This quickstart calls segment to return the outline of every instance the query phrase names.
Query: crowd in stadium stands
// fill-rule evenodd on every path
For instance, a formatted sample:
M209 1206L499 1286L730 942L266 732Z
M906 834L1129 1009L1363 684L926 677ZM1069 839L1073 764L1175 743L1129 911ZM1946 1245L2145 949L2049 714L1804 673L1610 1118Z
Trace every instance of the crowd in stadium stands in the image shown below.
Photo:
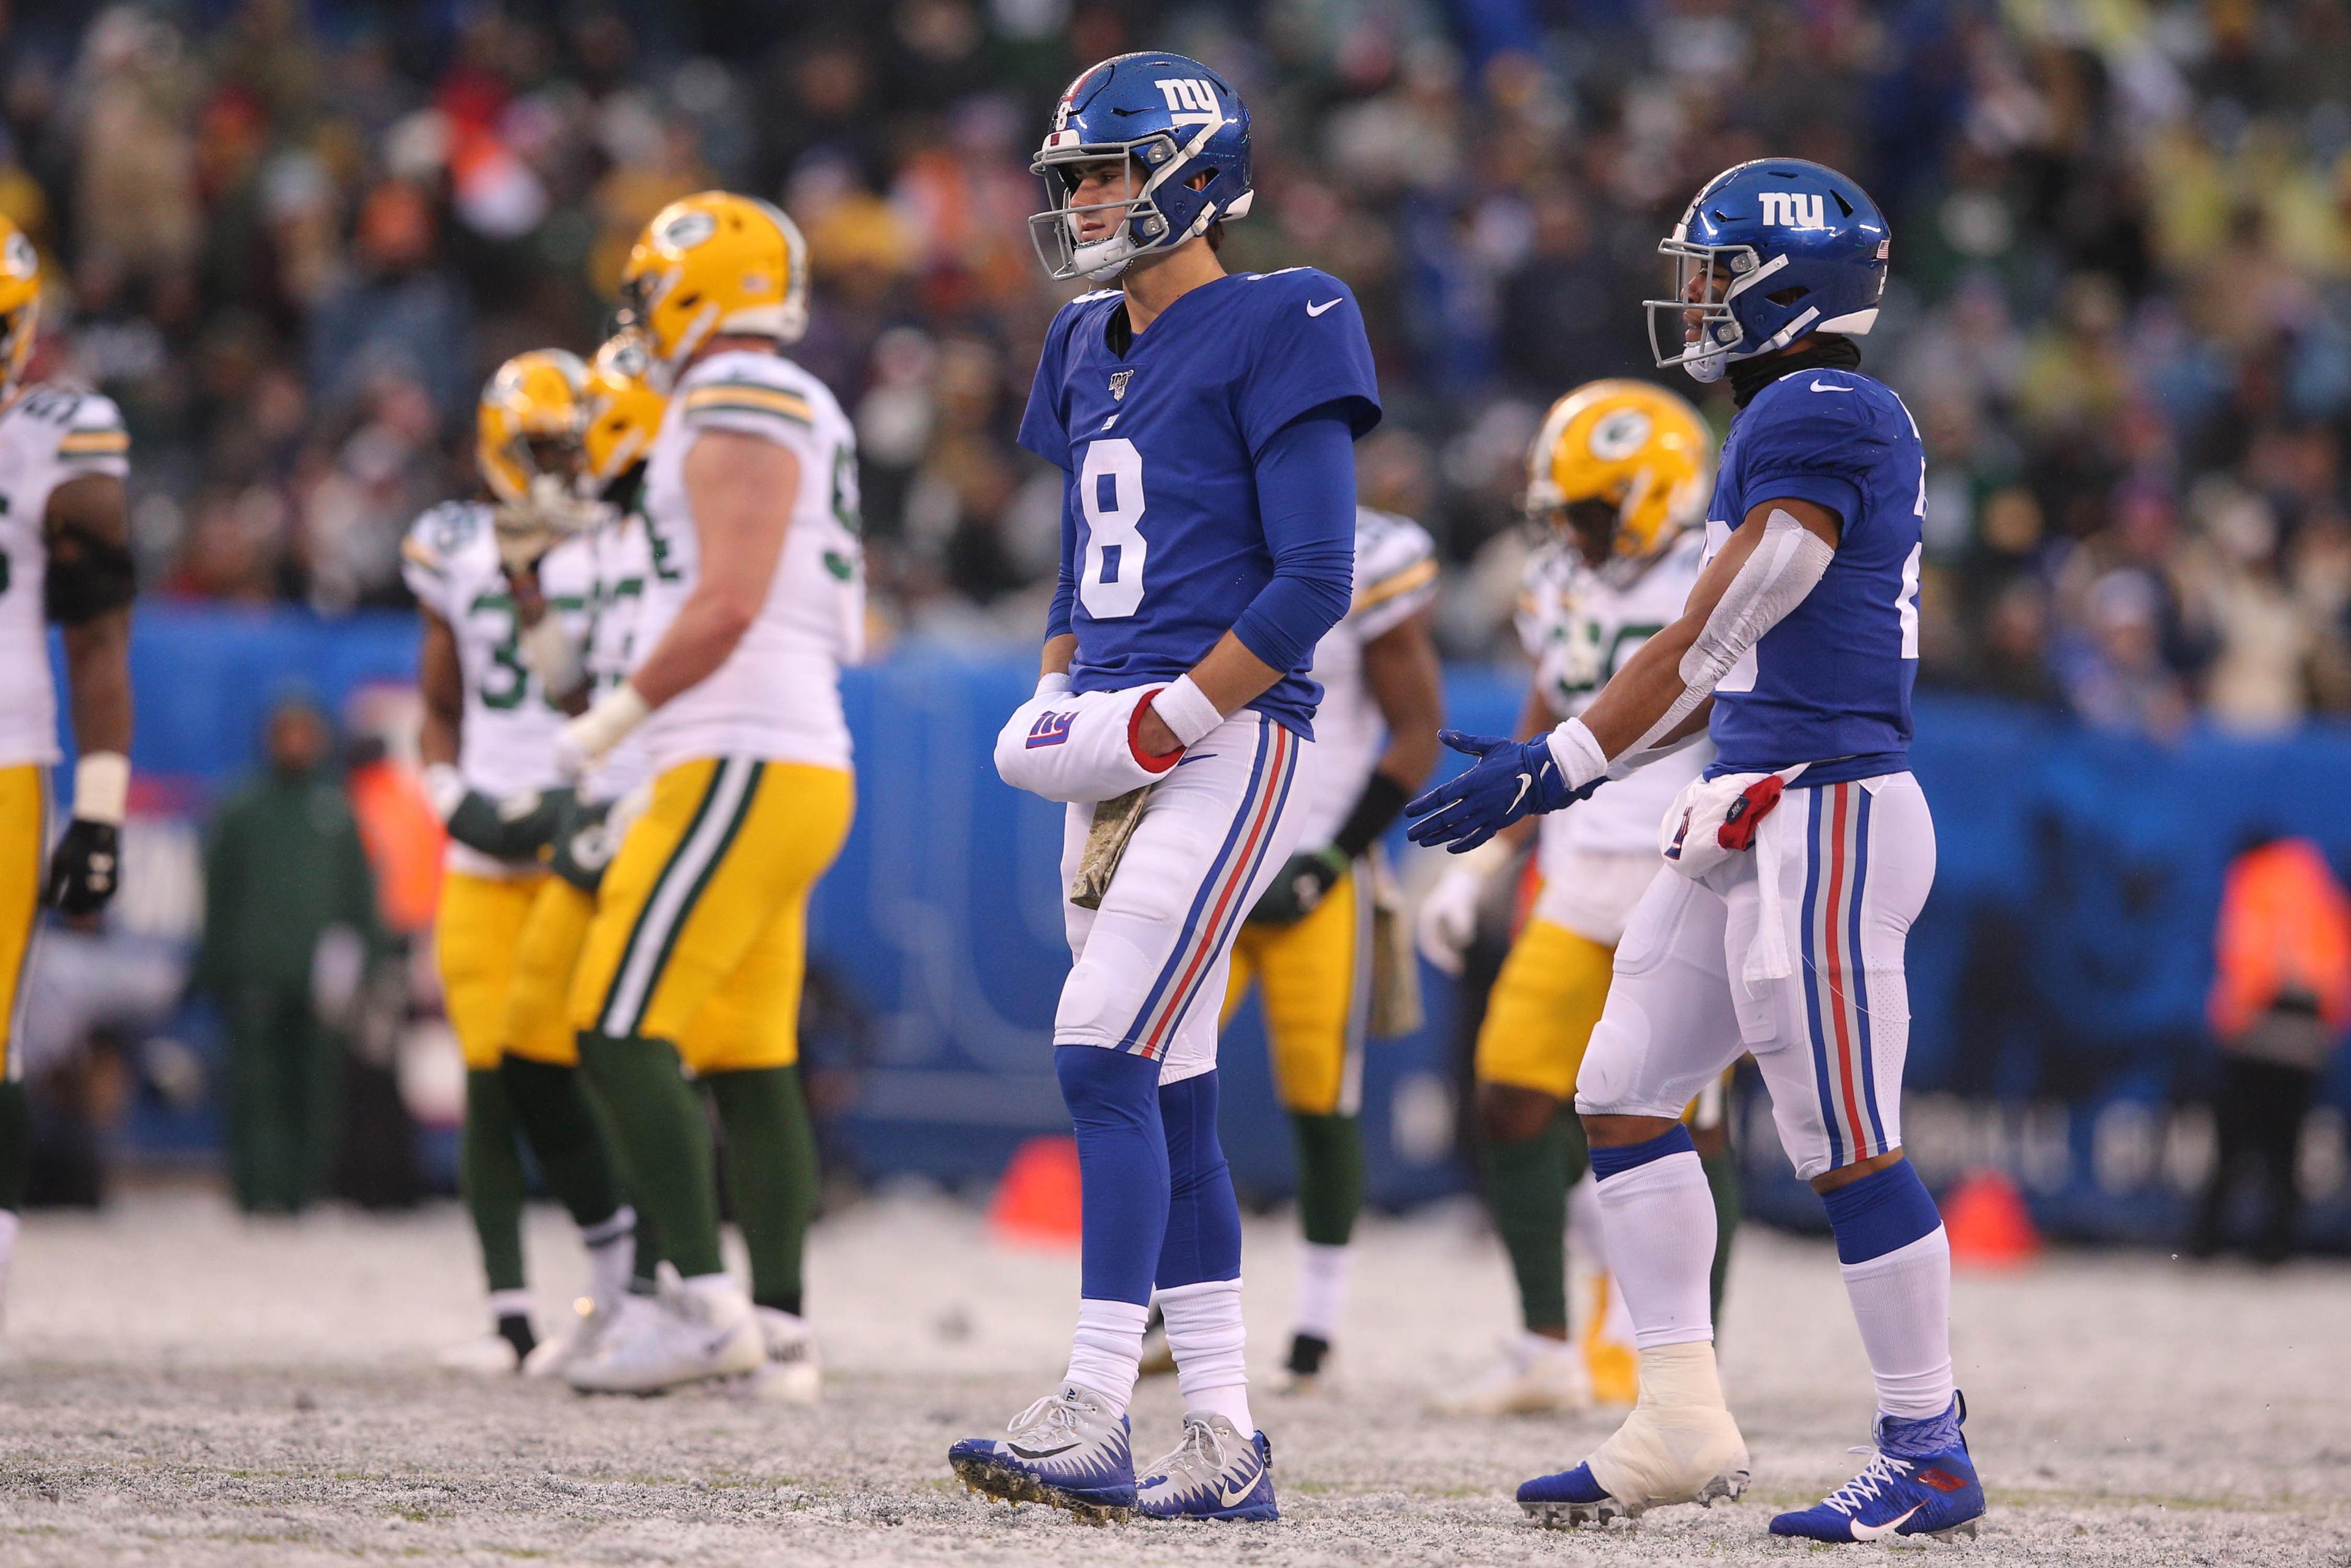
M2120 6L1729 0L1258 0L1160 7L1077 0L875 0L867 5L360 6L246 0L198 26L186 8L21 7L6 49L0 206L38 235L51 261L57 370L95 380L123 401L136 435L136 534L151 592L183 598L304 601L327 612L400 601L396 539L422 506L468 486L472 393L501 356L543 343L592 344L627 237L666 199L716 183L778 199L812 243L817 312L800 357L839 391L860 428L877 617L885 634L1035 635L1056 554L1059 482L1011 444L1042 329L1060 298L1030 255L1029 156L1061 85L1088 61L1146 44L1181 48L1227 68L1253 106L1259 202L1224 252L1238 269L1316 263L1353 284L1374 334L1389 416L1359 454L1364 498L1425 517L1458 567L1440 616L1449 653L1501 653L1523 538L1513 526L1524 446L1547 400L1584 377L1649 371L1639 300L1666 281L1654 245L1700 180L1740 158L1790 152L1855 172L1892 215L1895 283L1865 361L1908 400L1932 455L1921 643L1926 682L2069 706L2095 723L2168 733L2198 711L2248 729L2351 708L2351 535L2342 449L2351 421L2351 14L2336 0L2165 0Z

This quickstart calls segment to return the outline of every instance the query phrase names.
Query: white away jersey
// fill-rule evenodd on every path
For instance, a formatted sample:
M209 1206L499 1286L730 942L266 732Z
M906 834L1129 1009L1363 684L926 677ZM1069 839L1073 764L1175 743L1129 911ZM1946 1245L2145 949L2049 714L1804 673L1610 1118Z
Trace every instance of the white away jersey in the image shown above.
M1299 843L1310 849L1328 845L1352 810L1384 748L1387 734L1384 719L1363 675L1363 649L1428 605L1437 595L1438 569L1432 538L1418 524L1399 515L1357 507L1353 596L1349 612L1317 643L1309 674L1323 689L1314 720L1316 744L1309 764L1312 792L1306 805Z
M1704 532L1693 528L1676 540L1647 571L1624 588L1611 586L1570 547L1549 542L1529 559L1517 622L1523 643L1535 666L1535 689L1560 720L1576 716L1646 640L1679 617L1700 570L1705 549ZM1562 855L1581 852L1656 854L1658 823L1678 791L1712 759L1712 747L1702 741L1602 787L1589 800L1541 820L1540 862L1547 880L1560 873Z
M635 643L641 661L671 624L698 579L698 541L683 477L684 456L703 433L719 431L753 434L784 446L799 459L799 492L777 503L789 517L787 536L764 605L729 658L708 679L662 706L642 727L648 753L660 769L697 758L735 756L847 768L852 748L839 694L839 667L862 655L864 587L853 429L829 390L808 371L775 353L730 350L694 364L678 382L647 461L644 513L652 566Z
M592 581L585 607L587 619L582 657L590 684L590 700L603 696L623 680L647 650L640 636L645 588L652 570L651 554L643 517L632 511L612 524L594 530L586 539ZM581 796L591 800L614 800L650 777L653 768L641 729L623 737L580 782Z
M0 766L57 763L61 758L48 664L46 612L46 518L50 494L61 484L91 474L122 478L128 472L129 438L117 406L101 394L58 386L38 385L27 389L0 414L0 666L9 676L0 687Z

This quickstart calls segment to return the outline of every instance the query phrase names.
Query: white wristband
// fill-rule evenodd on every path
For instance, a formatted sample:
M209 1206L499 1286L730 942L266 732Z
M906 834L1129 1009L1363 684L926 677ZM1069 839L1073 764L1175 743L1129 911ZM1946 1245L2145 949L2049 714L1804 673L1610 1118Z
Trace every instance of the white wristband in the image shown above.
M1068 671L1048 671L1040 674L1032 699L1065 694L1071 689L1072 682Z
M430 764L423 770L421 782L426 798L437 818L445 824L468 792L459 769L455 766L444 762Z
M84 755L76 765L74 819L120 826L126 814L131 769L127 758L120 752L103 751Z
M1595 737L1580 718L1571 718L1557 726L1548 737L1548 744L1570 790L1580 789L1608 774L1608 759Z
M1218 727L1226 717L1186 674L1158 692L1151 700L1151 706L1169 730L1180 747L1189 747Z
M632 683L624 681L565 727L567 741L582 761L592 766L648 716L652 710Z

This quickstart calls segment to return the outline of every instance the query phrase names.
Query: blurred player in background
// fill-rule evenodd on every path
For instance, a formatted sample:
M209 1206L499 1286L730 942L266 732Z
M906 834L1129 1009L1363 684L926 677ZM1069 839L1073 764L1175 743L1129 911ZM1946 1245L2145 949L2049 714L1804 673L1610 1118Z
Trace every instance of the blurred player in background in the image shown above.
M30 1124L19 1049L37 912L45 903L69 918L95 917L113 895L119 880L120 832L127 807L132 712L127 653L134 578L126 506L129 436L115 403L92 391L23 382L37 334L41 282L38 256L28 236L0 216L0 650L6 678L0 694L0 1305L4 1303L30 1161ZM53 852L49 848L50 771L60 758L46 626L60 626L78 762L71 817Z
M554 741L580 683L559 670L547 679L525 650L574 635L564 623L584 622L594 580L592 531L600 515L576 491L583 461L585 366L566 350L541 349L508 360L486 385L477 412L477 462L491 499L442 503L419 517L403 544L403 570L424 622L419 681L426 709L420 741L426 792L451 838L434 932L446 1013L467 1066L460 1182L482 1249L494 1334L452 1352L444 1360L485 1370L517 1370L535 1350L519 1226L527 1183L519 1140L527 1134L541 1172L580 1225L590 1260L591 1297L614 1300L627 1283L632 1214L622 1203L577 1071L576 1051L561 1015L537 1019L528 1038L507 1031L519 937L534 904L551 879L542 855L571 796L555 760Z
M1572 1343L1563 1240L1571 1187L1582 1192L1588 1163L1583 1133L1569 1110L1578 1069L1610 986L1611 961L1631 910L1657 872L1657 828L1673 799L1712 758L1702 742L1614 786L1583 808L1539 821L1540 894L1495 983L1476 1043L1476 1092L1483 1195L1518 1283L1523 1333L1489 1373L1435 1403L1452 1414L1499 1415L1578 1408L1590 1396L1630 1404L1637 1384L1631 1346L1605 1333L1611 1282L1600 1276L1582 1345ZM1643 382L1603 380L1577 389L1552 404L1530 451L1527 512L1546 536L1528 562L1518 625L1535 674L1518 733L1532 737L1579 713L1647 639L1678 618L1699 571L1712 437L1698 413L1677 395ZM1422 904L1423 948L1437 966L1458 974L1485 886L1539 823L1524 818L1456 863ZM1721 1128L1719 1088L1710 1091L1708 1180L1735 1193ZM1585 1215L1578 1247L1604 1270L1595 1216Z
M651 766L639 735L625 737L581 777L553 829L548 862L517 935L504 1020L502 1073L518 1086L513 1096L518 1115L538 1110L551 1124L523 1118L536 1146L544 1139L583 1147L603 1134L590 1121L588 1096L524 1092L523 1083L577 1083L577 1038L569 1024L569 988L602 875L627 827L649 800ZM581 625L559 612L539 620L522 654L545 686L574 714L617 687L635 662L638 622L652 558L641 514L644 461L665 409L665 400L643 380L648 365L641 342L626 334L607 341L585 371L580 490L607 511L579 541L588 559ZM617 1251L599 1254L590 1292L575 1301L576 1322L532 1351L523 1369L533 1376L560 1376L616 1322L622 1303L612 1280L622 1263ZM650 1223L638 1218L628 1289L647 1295L654 1289L657 1244Z
M808 252L797 227L767 203L714 191L673 202L641 234L623 268L624 318L649 356L648 379L670 399L646 459L643 511L649 554L635 666L558 737L566 770L585 775L639 727L654 778L650 800L603 875L571 989L571 1023L611 1118L629 1187L681 1280L653 1297L630 1297L619 1319L564 1374L576 1388L629 1393L752 1373L775 1361L814 1366L802 1302L801 1252L818 1187L815 1140L797 1068L808 898L848 835L854 791L838 671L862 654L863 578L853 431L830 391L781 352L807 329ZM730 1194L752 1265L748 1295L724 1269L708 1123L680 1067L689 1067L716 1106L725 1135ZM805 1376L778 1391L812 1395Z
M1389 873L1375 856L1375 845L1435 765L1442 711L1441 675L1426 613L1438 588L1434 542L1417 522L1387 512L1357 507L1352 606L1346 617L1316 645L1311 674L1323 688L1315 715L1316 744L1297 850L1252 909L1235 943L1221 1021L1230 1022L1253 984L1261 998L1277 1091L1294 1129L1303 1241L1283 1386L1308 1388L1322 1375L1346 1302L1351 1235L1363 1200L1363 1154L1359 1128L1364 1040L1371 1031L1382 959L1374 944L1375 907Z
M1669 815L1662 870L1635 908L1577 1083L1609 1249L1640 1344L1640 1403L1588 1462L1523 1484L1519 1500L1545 1522L1602 1522L1662 1504L1739 1495L1750 1461L1716 1375L1707 1285L1717 1238L1713 1202L1681 1111L1745 1049L1763 1071L1782 1146L1823 1200L1876 1390L1876 1453L1859 1476L1812 1508L1778 1514L1772 1533L1834 1542L1974 1532L1986 1504L1963 1437L1949 1343L1949 1250L1937 1207L1900 1148L1899 1092L1908 1019L1903 946L1935 873L1933 822L1907 760L1918 644L1917 598L1927 492L1923 443L1898 397L1856 369L1885 286L1890 234L1860 186L1818 163L1775 158L1733 166L1703 187L1660 249L1677 262L1675 297L1647 303L1657 359L1708 382L1729 375L1740 411L1724 446L1708 522L1708 559L1684 614L1648 641L1578 716L1528 743L1457 737L1478 764L1416 802L1415 839L1470 849L1528 810L1558 810L1703 729L1719 755Z
M1316 644L1347 611L1353 579L1354 440L1378 420L1376 381L1359 311L1347 287L1313 268L1228 276L1215 256L1222 222L1251 206L1248 110L1217 74L1186 57L1148 52L1114 57L1083 71L1064 93L1035 163L1050 199L1031 228L1050 274L1118 282L1064 306L1048 333L1019 439L1066 474L1060 587L1049 619L1038 692L999 735L996 759L1007 781L1068 803L1061 868L1073 964L1054 1021L1055 1065L1075 1126L1083 1193L1082 1298L1067 1378L1012 1420L1007 1437L956 1443L950 1462L967 1482L991 1494L1096 1514L1274 1519L1269 1447L1248 1408L1238 1207L1217 1130L1216 1029L1235 931L1296 848L1310 798L1300 779L1320 690L1306 674ZM1155 1285L1186 1411L1178 1446L1137 1476L1126 1415Z

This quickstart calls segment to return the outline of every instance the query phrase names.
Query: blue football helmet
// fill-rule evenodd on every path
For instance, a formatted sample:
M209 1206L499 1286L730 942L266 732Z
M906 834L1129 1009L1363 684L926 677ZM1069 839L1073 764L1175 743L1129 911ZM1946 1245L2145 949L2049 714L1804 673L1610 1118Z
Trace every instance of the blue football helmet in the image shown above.
M1814 162L1775 157L1741 163L1717 175L1701 189L1659 251L1677 260L1676 298L1645 300L1653 350L1658 367L1679 365L1702 383L1720 380L1729 363L1777 350L1812 331L1865 336L1874 325L1886 277L1890 231L1879 209L1855 182ZM1660 337L1661 312L1670 335Z
M1136 256L1173 247L1204 232L1217 219L1245 216L1251 204L1249 114L1238 95L1216 72L1190 58L1167 53L1133 53L1100 62L1077 77L1057 102L1052 125L1031 166L1046 183L1050 207L1030 217L1032 239L1051 277L1113 277ZM1082 168L1114 158L1124 162L1124 193L1120 201L1072 205ZM1107 231L1090 240L1081 239L1080 230L1109 214ZM1209 176L1198 190L1191 183L1203 172Z

